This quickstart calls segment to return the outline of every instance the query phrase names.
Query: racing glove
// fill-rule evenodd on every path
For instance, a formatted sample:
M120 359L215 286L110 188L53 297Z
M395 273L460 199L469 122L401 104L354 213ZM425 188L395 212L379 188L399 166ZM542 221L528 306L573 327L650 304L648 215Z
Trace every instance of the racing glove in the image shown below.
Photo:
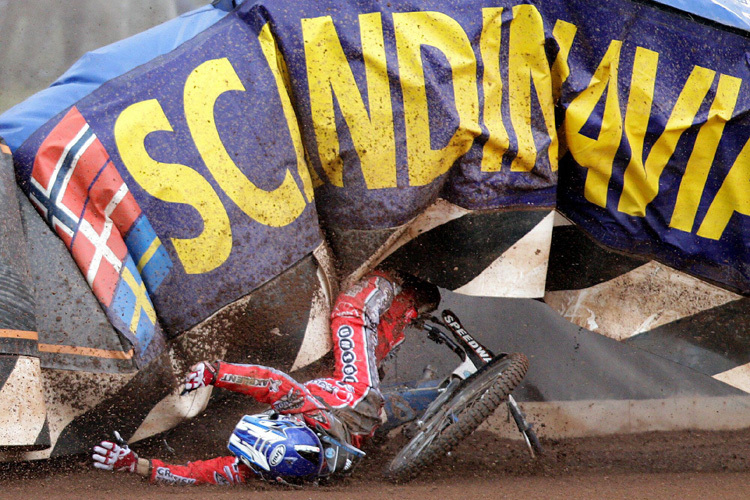
M205 361L201 361L192 367L190 372L187 375L184 382L184 388L182 394L185 394L199 388L214 384L218 370L218 361L212 364Z
M103 441L98 445L94 446L92 458L94 462L94 467L105 470L136 472L138 464L138 457L124 442L120 437L119 433L115 432L115 435L118 442L108 441Z

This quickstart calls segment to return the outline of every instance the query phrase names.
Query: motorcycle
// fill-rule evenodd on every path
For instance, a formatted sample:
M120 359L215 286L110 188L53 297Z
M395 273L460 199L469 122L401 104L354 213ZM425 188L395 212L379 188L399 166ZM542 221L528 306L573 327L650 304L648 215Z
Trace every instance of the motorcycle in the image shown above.
M511 393L522 381L529 367L528 359L523 353L501 353L496 355L477 340L465 329L456 314L444 309L441 320L433 316L422 325L429 339L439 344L445 345L461 359L461 363L443 380L425 380L384 390L387 423L382 426L380 432L384 434L399 426L405 426L404 431L411 439L396 455L384 470L385 477L397 482L403 482L413 478L425 467L449 452L478 427L504 402L522 436L532 458L544 452L534 430Z

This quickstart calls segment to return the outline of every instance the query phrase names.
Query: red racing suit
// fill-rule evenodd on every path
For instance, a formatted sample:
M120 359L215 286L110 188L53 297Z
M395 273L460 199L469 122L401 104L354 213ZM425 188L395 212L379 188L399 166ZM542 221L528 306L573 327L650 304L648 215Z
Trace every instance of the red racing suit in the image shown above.
M298 414L310 428L321 428L338 439L360 448L364 438L371 436L380 421L380 412L384 403L380 388L378 369L384 358L403 341L405 327L418 316L414 295L408 290L402 290L400 282L396 277L384 272L374 272L338 296L331 315L335 369L332 377L312 380L303 384L298 382L283 372L265 366L219 362L214 386L246 394L260 402L268 404L280 414ZM151 460L151 481L184 484L235 484L244 482L255 474L232 455L204 461L195 461L182 466L170 465L158 460Z

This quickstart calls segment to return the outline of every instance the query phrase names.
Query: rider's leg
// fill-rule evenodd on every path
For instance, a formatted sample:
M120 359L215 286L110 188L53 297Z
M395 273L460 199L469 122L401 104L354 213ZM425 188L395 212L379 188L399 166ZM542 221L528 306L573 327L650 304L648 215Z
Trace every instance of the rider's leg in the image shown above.
M403 277L401 290L394 299L391 306L381 319L378 329L378 344L376 348L376 354L378 365L405 339L404 331L406 327L421 315L434 311L440 301L440 293L438 288L431 284L412 277Z
M399 289L397 284L381 274L375 274L367 277L339 295L331 315L331 324L335 370L331 378L308 382L308 387L313 394L322 398L332 407L354 406L369 393L371 388L378 388L377 360L375 352L378 341L377 328L382 316L389 308Z
M309 391L327 403L338 417L347 424L352 436L352 443L358 446L362 437L370 435L379 423L383 399L379 389L380 381L377 371L376 347L378 343L378 326L400 289L397 283L383 273L374 273L352 286L338 297L331 316L335 369L333 377L309 381L306 385Z
M379 389L380 379L377 369L380 362L396 345L403 341L405 327L418 316L418 309L425 304L424 298L429 296L434 303L434 294L426 293L409 284L402 290L401 285L402 278L388 272L376 271L341 294L337 299L331 318L335 365L334 377L310 381L305 385L311 393L319 397L335 410L341 419L346 421L355 436L369 435L379 423L383 399Z
M413 298L403 293L399 293L394 299L391 306L382 317L377 329L378 337L378 341L375 351L377 364L379 367L382 362L396 347L402 343L405 337L404 330L418 315Z

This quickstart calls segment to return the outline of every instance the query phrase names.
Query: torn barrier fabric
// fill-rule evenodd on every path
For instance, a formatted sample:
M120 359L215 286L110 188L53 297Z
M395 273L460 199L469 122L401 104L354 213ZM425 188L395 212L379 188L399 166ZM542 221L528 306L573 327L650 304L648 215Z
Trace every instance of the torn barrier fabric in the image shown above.
M672 7L680 11L689 13L693 15L731 27L746 31L750 28L750 7L745 0L654 0L659 3Z
M395 227L408 221L440 197L471 210L558 208L597 240L619 250L652 256L670 265L745 294L750 293L750 200L747 36L650 4L625 0L533 2L431 1L400 3L325 1L301 3L278 0L243 4L161 54L107 80L80 98L52 99L44 92L0 118L0 131L23 143L12 143L20 184L49 224L66 243L114 326L133 342L144 360L152 339L177 335L286 270L321 243L321 226L363 231ZM133 47L127 39L111 47L96 65L82 62L76 70L96 78ZM22 119L32 107L52 117L38 128ZM54 91L65 97L66 86L73 82L57 85Z
M695 22L690 17L661 11L646 5L623 2L569 10L566 18L577 27L568 62L572 72L562 88L561 104L565 109L563 127L568 153L562 158L557 208L601 243L629 253L655 258L673 267L747 295L750 291L750 97L748 90L747 36ZM612 15L618 22L598 25L587 22L587 14L599 18ZM587 41L584 51L576 40ZM589 71L575 71L585 64Z

